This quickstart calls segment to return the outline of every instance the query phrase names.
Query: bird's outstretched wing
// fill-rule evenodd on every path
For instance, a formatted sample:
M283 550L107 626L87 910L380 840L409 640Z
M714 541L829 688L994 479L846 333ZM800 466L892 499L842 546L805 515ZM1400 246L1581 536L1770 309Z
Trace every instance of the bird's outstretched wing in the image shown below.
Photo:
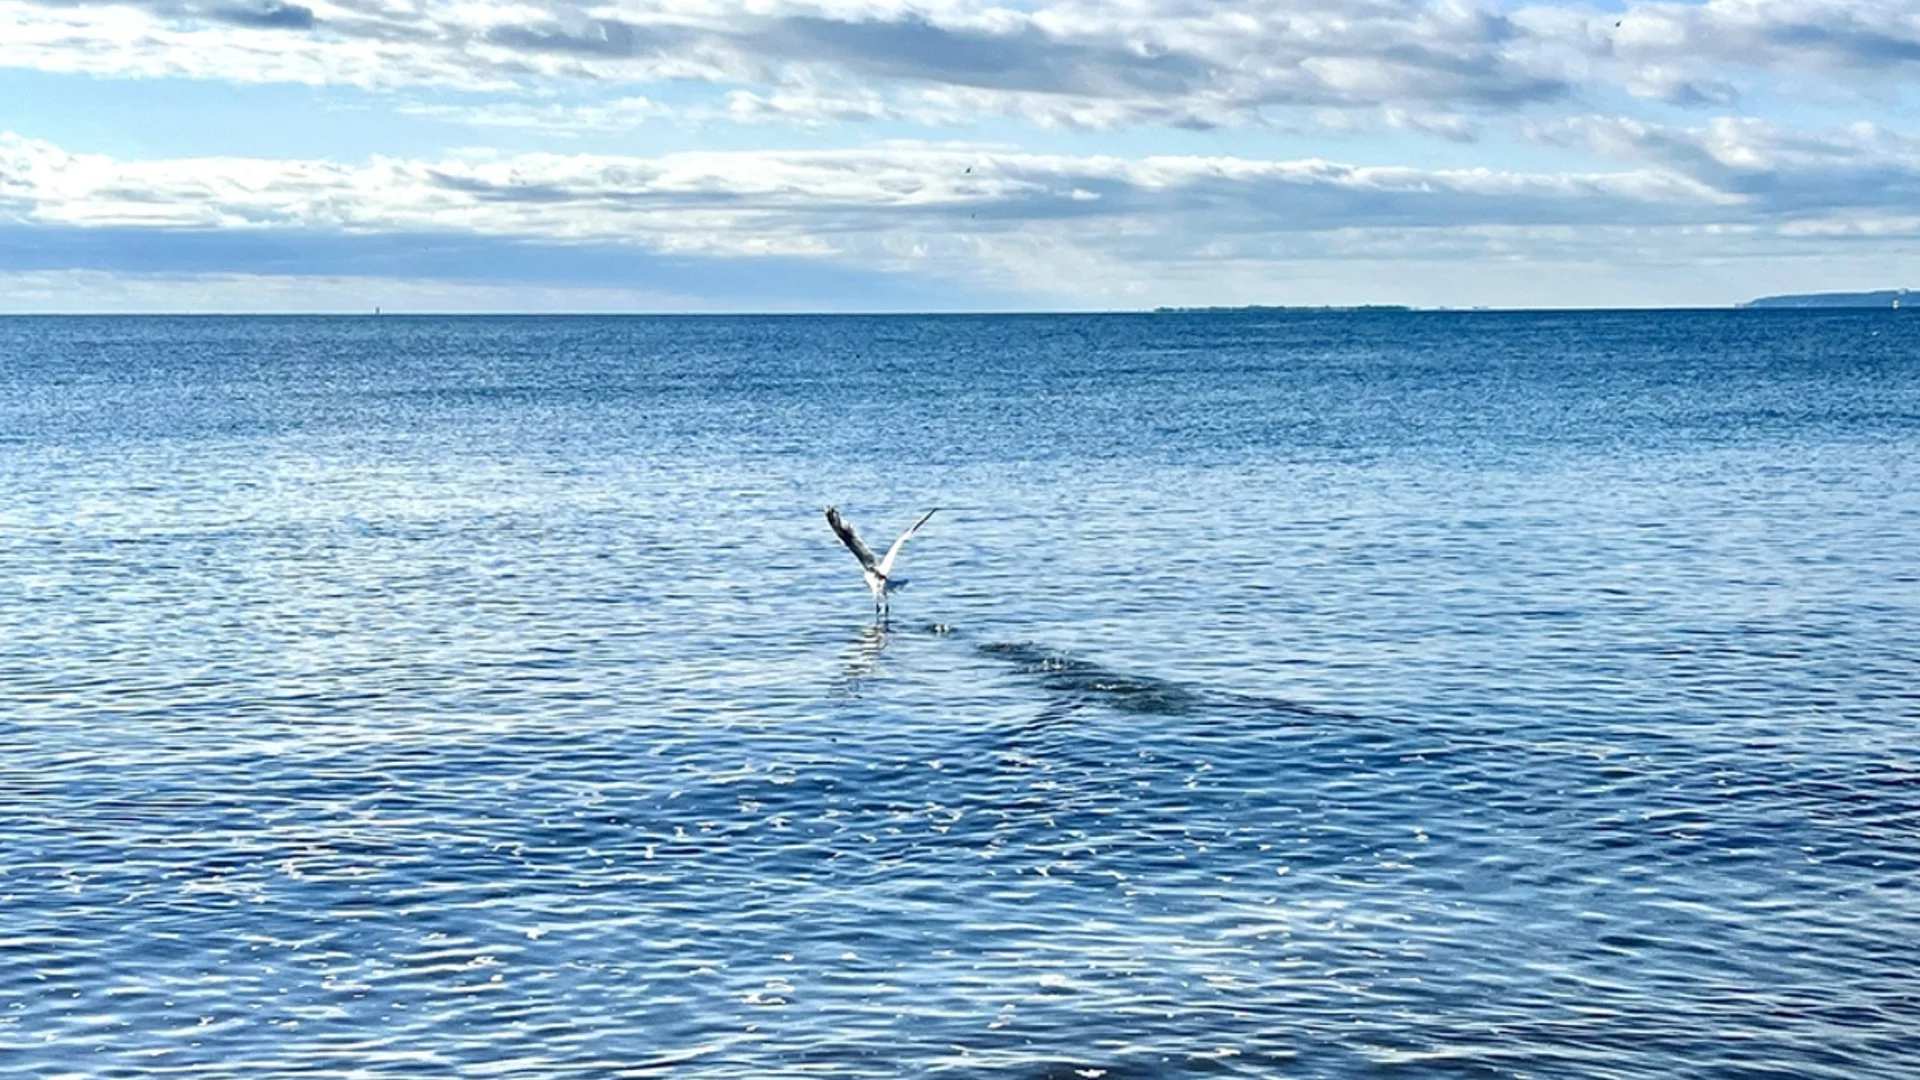
M877 561L873 553L861 539L852 527L844 521L835 508L829 507L825 512L827 522L846 547L850 550L866 569L875 570ZM884 569L879 571L884 577Z
M883 577L889 576L896 558L909 538L915 534L939 509L935 508L930 510L913 525L906 530L895 540L877 566L876 571Z

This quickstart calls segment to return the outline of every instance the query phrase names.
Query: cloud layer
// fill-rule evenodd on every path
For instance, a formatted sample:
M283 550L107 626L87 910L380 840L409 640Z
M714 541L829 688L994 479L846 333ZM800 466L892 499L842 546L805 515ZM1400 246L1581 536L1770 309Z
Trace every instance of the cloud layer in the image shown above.
M624 0L588 5L473 0L453 5L390 0L124 0L0 0L0 65L121 77L177 76L243 82L293 82L382 88L429 87L530 94L687 81L737 92L790 116L954 118L999 114L1051 125L1102 126L1144 124L1201 127L1257 123L1291 109L1393 108L1406 115L1506 112L1621 90L1674 103L1723 104L1740 99L1744 87L1801 79L1860 93L1884 92L1886 77L1908 78L1920 63L1920 0L1713 0L1707 4L1636 3L1619 12L1538 3L1506 9L1470 0L1263 0L1229 5L1167 0L1098 3L1058 0L1020 8L959 0L915 4L892 0Z
M220 155L78 153L57 122L0 139L0 225L11 239L0 273L361 275L507 289L516 281L648 296L834 305L831 295L937 306L945 295L1019 306L1357 298L1317 292L1329 281L1388 292L1357 299L1507 300L1562 280L1568 302L1594 300L1582 277L1615 281L1601 301L1741 298L1706 291L1705 267L1730 283L1817 262L1827 281L1781 280L1794 291L1831 285L1835 265L1901 285L1920 264L1920 142L1908 134L1907 84L1920 74L1920 0L1725 0L1629 3L1616 10L1535 0L1102 0L610 0L591 4L528 0L0 0L0 69L90 75L86 87L215 86L308 85L321 110L346 102L372 123L335 127L333 143L270 156L230 143ZM354 137L387 131L382 115L413 126L373 156ZM776 285L803 277L833 284L839 295Z
M1704 245L1760 256L1831 254L1830 245L1920 236L1920 145L1865 125L1809 137L1751 121L1681 129L1588 115L1537 129L1539 141L1582 146L1622 160L1616 170L1560 173L1363 167L1326 161L1196 157L1077 157L923 146L854 150L704 152L642 157L543 153L341 162L223 158L132 161L69 152L44 140L0 136L0 217L8 233L0 271L211 272L234 265L270 272L616 285L665 292L699 275L769 288L798 268L894 283L903 303L932 294L931 281L1071 306L1188 299L1182 285L1231 272L1266 283L1309 261L1393 260L1465 267L1488 263L1633 262L1632 245L1653 261Z

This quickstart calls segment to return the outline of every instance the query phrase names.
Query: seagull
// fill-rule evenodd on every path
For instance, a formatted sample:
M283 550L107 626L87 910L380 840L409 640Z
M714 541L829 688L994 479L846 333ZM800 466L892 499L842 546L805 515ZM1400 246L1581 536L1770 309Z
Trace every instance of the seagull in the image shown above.
M930 510L896 539L888 549L884 557L877 559L851 526L846 523L835 508L830 507L825 510L826 521L839 538L861 563L864 578L874 597L876 616L884 621L888 614L888 596L892 590L905 584L904 580L895 580L892 576L893 565L905 544L939 509Z

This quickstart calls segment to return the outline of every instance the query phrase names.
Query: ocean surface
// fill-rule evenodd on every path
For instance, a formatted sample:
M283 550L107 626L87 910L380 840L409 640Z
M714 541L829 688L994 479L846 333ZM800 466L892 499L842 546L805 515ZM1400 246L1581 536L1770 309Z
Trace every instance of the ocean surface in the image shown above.
M1266 1077L1895 1078L1920 1071L1920 318L1907 313L1734 311L811 318L0 318L0 1072L21 1077ZM820 511L834 504L879 547L929 507L886 627Z

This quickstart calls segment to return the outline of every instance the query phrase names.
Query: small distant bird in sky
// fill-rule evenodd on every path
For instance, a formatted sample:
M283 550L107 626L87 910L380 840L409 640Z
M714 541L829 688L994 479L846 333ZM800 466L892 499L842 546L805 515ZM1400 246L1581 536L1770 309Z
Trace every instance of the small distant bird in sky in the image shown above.
M904 580L895 578L892 573L895 562L906 542L937 512L938 508L930 510L896 539L888 549L884 557L877 559L853 528L841 517L836 508L828 507L825 512L828 524L843 543L861 563L864 578L874 597L876 616L884 621L889 613L888 597L891 591L905 584Z

